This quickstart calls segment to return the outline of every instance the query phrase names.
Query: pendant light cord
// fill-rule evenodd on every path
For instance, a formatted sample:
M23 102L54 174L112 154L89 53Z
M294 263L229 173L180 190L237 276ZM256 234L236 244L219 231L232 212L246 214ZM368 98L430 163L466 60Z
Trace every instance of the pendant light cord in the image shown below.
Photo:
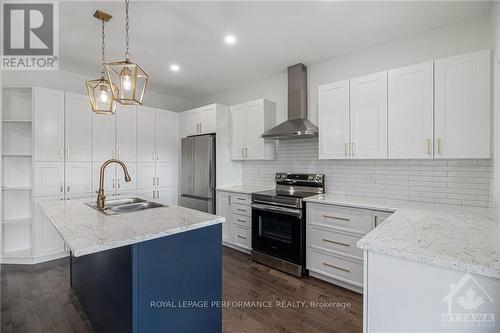
M105 67L104 65L105 61L105 22L103 19L101 22L101 39L102 37L101 46L101 54L102 58L101 69L101 75L102 79L104 79Z
M126 49L125 56L127 61L129 61L130 57L129 46L129 26L130 28L129 19L129 0L125 0L125 16L126 40Z

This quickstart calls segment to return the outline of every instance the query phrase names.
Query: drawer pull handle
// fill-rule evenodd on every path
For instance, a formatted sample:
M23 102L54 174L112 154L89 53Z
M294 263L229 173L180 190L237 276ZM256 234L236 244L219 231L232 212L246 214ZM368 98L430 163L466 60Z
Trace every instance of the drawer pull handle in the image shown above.
M323 265L343 271L349 273L350 271L349 269L333 265L323 262Z
M246 220L240 219L238 217L237 221L241 222L245 222L246 224Z
M237 208L238 211L246 212L246 210L245 209Z
M237 235L237 237L243 239L247 239L247 237L239 235Z
M332 243L335 244L344 246L349 247L350 247L350 244L339 242L323 238L323 241L326 242Z
M347 222L348 222L351 220L348 218L339 217L327 215L323 215L324 218L334 219L341 220Z
M243 201L247 201L245 200L247 199L243 198L238 197L237 200Z

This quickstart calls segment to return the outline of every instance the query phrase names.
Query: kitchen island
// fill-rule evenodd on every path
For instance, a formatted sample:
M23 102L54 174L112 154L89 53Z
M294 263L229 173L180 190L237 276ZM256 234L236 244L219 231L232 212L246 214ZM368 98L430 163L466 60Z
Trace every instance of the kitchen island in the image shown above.
M71 200L56 202L45 202L41 204L43 211L55 226L71 250L70 283L95 330L99 332L220 332L222 321L220 302L222 295L222 271L221 226L225 218L173 205L114 215L107 215L86 205L89 200Z

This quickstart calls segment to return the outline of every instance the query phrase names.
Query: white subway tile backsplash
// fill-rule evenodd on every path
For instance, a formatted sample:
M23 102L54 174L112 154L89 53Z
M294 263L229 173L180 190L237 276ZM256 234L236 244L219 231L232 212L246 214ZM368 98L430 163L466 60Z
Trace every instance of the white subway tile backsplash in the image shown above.
M490 184L492 180L492 163L491 159L441 160L318 160L318 145L316 140L291 140L287 141L279 141L277 145L277 159L272 161L243 161L243 185L274 186L274 176L276 172L292 172L321 173L325 174L326 192L352 195L451 204L479 206L488 206Z

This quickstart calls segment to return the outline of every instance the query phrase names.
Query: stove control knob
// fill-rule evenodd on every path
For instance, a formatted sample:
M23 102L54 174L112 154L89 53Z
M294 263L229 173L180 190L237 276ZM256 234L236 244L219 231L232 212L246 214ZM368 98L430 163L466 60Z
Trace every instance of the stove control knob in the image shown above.
M282 174L281 177L282 179L286 179L286 175L284 174Z
M317 174L315 179L318 183L320 181L321 177L318 175Z
M313 181L314 180L314 176L313 175L309 175L308 178L309 181Z

